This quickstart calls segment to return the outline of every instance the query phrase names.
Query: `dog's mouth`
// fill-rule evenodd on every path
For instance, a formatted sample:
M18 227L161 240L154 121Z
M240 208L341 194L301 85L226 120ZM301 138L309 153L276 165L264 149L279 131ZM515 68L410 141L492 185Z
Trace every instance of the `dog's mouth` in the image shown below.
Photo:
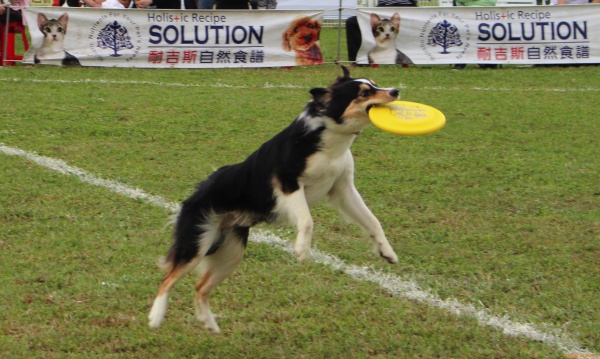
M385 100L380 97L378 103L372 103L366 106L366 112L369 113L370 109L374 107L375 106L385 105L394 101L398 99L399 93L398 89L393 88L395 89L390 89L386 91L385 92L385 96L384 94Z

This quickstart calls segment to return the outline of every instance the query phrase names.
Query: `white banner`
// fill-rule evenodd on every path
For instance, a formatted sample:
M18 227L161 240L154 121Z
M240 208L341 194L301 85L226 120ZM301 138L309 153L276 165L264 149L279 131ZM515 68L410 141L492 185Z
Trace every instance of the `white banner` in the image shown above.
M89 8L29 7L24 10L33 44L24 57L24 63L34 64L98 66L110 67L183 68L261 67L274 67L319 64L323 62L319 41L323 11L239 11L147 10L137 9L117 10Z
M569 5L564 6L472 7L371 8L358 11L358 20L362 35L362 44L356 59L358 63L392 64L396 63L437 64L473 63L482 64L547 64L600 63L600 5Z

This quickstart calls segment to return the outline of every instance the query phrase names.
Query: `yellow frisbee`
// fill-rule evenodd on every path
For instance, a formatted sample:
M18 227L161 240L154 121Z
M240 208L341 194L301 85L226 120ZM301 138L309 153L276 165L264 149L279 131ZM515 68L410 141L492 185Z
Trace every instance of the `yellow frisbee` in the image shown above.
M405 101L394 101L387 104L372 107L369 112L369 116L372 123L377 127L388 132L401 135L410 135L414 136L430 134L439 130L445 125L446 121L444 114L440 111L430 106L418 103Z

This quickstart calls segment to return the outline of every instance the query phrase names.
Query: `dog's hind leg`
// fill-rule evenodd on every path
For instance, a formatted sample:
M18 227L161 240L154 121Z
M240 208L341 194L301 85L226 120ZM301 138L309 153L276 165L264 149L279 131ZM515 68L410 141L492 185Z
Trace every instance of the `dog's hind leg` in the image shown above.
M235 271L241 262L247 242L249 231L249 227L231 227L222 229L223 240L217 241L215 247L211 248L207 254L200 263L200 280L196 285L196 295L195 300L196 314L197 318L205 324L206 329L216 334L220 333L220 329L210 308L209 301L210 292L220 283Z
M209 217L198 217L196 208L192 208L185 202L177 219L176 228L174 235L175 240L169 251L166 260L160 267L167 269L168 274L164 277L153 305L148 318L150 327L155 328L159 327L164 318L167 308L168 294L178 280L194 269L217 238L220 232L216 227L206 223L210 223ZM201 223L205 223L207 228L202 228Z
M398 257L388 241L380 223L366 205L354 185L352 176L346 176L339 179L334 185L328 196L329 202L332 207L336 208L345 219L359 226L375 243L375 249L381 257L391 264L398 262Z
M163 279L149 315L149 324L151 328L158 328L162 322L167 309L167 304L169 292L178 280L191 271L198 263L200 258L194 258L193 260L187 263L182 263L178 265L172 266L167 275Z

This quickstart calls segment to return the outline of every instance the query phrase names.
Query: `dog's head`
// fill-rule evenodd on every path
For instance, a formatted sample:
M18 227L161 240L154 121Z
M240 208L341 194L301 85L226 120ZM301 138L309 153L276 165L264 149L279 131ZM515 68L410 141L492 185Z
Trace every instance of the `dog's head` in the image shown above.
M58 19L59 20L53 19L48 20L45 15L40 13L37 18L38 26L40 30L43 34L46 39L52 41L62 41L66 33L68 22L68 14L66 13L62 14Z
M310 91L314 99L309 103L309 113L314 117L321 116L325 116L333 119L338 128L338 130L351 133L359 132L370 124L369 111L373 106L384 104L397 100L399 95L399 90L395 88L379 88L374 81L368 79L362 78L355 79L351 77L347 68L342 65L343 76L338 77L336 81L327 88L313 88Z
M290 51L295 50L306 51L316 43L319 39L321 29L321 25L319 21L314 20L309 17L303 17L292 22L288 28L283 34L283 42L282 46L285 51Z

